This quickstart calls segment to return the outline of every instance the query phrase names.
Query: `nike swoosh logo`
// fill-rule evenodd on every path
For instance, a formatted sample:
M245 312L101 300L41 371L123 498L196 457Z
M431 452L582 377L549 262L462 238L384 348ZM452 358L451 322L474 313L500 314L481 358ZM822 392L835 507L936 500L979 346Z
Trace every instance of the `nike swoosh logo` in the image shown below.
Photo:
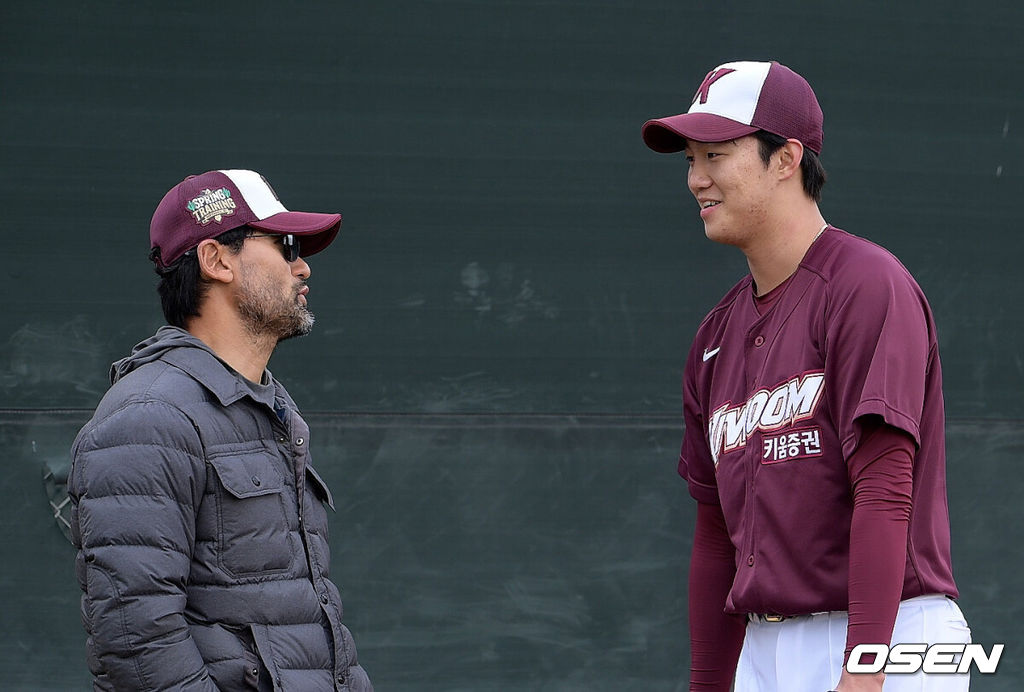
M710 351L705 348L703 354L703 362L707 362L716 355L717 355L721 348L722 347L718 347Z

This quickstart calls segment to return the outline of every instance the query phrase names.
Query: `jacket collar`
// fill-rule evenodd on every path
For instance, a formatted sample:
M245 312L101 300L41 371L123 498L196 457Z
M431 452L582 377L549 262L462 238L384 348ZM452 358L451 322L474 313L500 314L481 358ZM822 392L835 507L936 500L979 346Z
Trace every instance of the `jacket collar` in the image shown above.
M248 395L248 390L240 380L241 376L237 374L211 352L203 348L185 348L173 348L161 356L162 360L184 371L213 394L223 406L227 406Z

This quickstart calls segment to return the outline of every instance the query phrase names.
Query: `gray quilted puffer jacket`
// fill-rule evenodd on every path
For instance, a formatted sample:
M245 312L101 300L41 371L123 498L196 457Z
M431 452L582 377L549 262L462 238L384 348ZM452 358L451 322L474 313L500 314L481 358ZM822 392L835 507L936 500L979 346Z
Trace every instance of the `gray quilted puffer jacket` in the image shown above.
M286 391L273 377L273 404L258 402L240 375L231 370L200 341L178 328L164 327L111 368L112 386L74 442L69 491L73 502L72 533L78 549L76 572L83 591L82 614L87 634L88 661L96 690L276 690L307 692L323 690L372 691L372 685L359 663L351 634L343 624L340 594L328 577L329 557L326 505L333 507L330 492L309 462L309 430Z

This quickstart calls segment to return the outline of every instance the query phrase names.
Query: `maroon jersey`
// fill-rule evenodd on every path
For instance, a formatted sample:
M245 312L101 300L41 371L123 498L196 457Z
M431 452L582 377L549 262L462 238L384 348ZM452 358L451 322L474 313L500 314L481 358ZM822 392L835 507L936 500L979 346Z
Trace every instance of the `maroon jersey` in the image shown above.
M684 436L678 469L696 500L721 505L736 554L736 575L726 605L727 612L795 614L848 609L848 575L852 495L847 462L858 443L858 417L876 415L912 436L918 448L913 467L913 509L910 522L902 598L934 593L958 595L952 575L945 477L944 414L936 333L930 308L918 284L896 258L883 248L830 226L812 246L771 307L761 316L755 306L750 275L741 280L702 321L686 364L684 380Z

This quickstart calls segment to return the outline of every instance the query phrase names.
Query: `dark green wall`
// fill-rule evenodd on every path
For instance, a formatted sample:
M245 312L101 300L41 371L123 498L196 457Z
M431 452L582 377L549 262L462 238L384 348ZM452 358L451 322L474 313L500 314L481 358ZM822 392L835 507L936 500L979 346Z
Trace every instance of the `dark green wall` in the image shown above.
M10 471L0 482L0 526L12 560L0 574L0 597L14 616L0 634L0 676L22 690L87 686L71 550L53 519L42 480L45 467L65 467L71 439L105 389L107 366L162 323L147 260L149 216L164 192L186 174L233 166L264 172L289 209L344 212L342 237L312 262L311 303L319 322L311 337L282 345L270 365L310 416L315 456L341 502L333 527L334 567L365 664L381 690L677 690L686 683L685 575L694 507L676 473L680 369L698 320L746 269L739 253L707 242L678 157L655 155L642 145L638 128L649 117L681 112L707 69L733 59L778 59L807 76L826 115L824 214L831 223L890 247L917 276L935 310L944 364L955 567L976 641L1008 643L999 675L975 680L974 690L1020 688L1022 531L1013 510L1024 487L1019 465L1024 446L1024 311L1020 307L1024 242L1016 212L1024 194L1024 6L1015 1L904 3L437 0L311 3L289 10L279 3L34 3L8 0L0 9L0 211L6 241L0 256L0 446Z

